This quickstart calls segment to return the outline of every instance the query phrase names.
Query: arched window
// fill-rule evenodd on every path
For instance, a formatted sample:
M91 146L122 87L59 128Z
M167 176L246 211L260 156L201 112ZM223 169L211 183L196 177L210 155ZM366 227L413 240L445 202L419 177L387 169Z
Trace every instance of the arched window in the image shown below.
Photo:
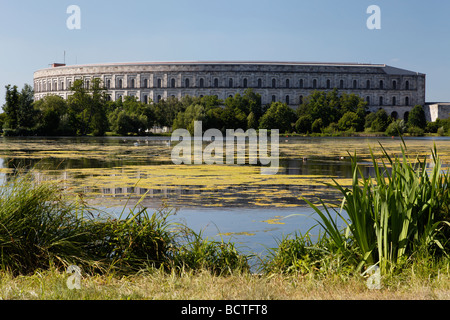
M158 103L161 99L161 95L158 95L157 97L157 101Z
M61 82L60 90L63 91L64 89L64 82Z
M176 81L173 77L171 80L171 88L175 88L176 86Z
M148 88L148 79L144 79L143 82L143 86L144 88Z
M393 96L392 101L392 105L395 106L396 106L397 101L395 96L394 98Z
M290 88L290 80L288 79L286 79L286 88Z
M145 95L144 96L143 102L146 104L148 104L148 97L149 96Z
M393 118L395 120L399 119L398 118L398 113L395 111L391 113L391 118Z
M314 79L313 82L313 88L316 89L317 87L317 79Z
M405 85L405 89L408 90L410 90L410 85L409 81L406 81Z
M157 87L160 88L162 87L162 81L163 80L159 79L157 81Z
M85 86L86 84L86 89L89 89L90 87L90 81L88 80L86 80ZM55 86L56 88L56 84L55 82Z
M190 87L190 81L187 77L185 80L185 87L188 88Z
M231 77L229 80L229 88L233 88L233 80Z
M357 89L357 80L354 80L353 83L353 89Z
M366 85L366 89L370 89L371 87L371 81L369 80L367 80Z
M300 79L299 86L302 90L304 87L304 80L302 79Z
M404 121L407 122L408 122L409 116L409 112L405 112L404 117Z
M290 103L290 98L288 94L285 99L287 105L291 104Z
M216 78L214 80L214 87L217 88L219 87L219 80L220 79Z
M273 78L272 81L272 88L276 88L276 79Z
M274 95L272 95L272 102L275 102L276 100L276 96Z
M397 81L394 80L393 83L393 89L396 90L397 88Z
M246 88L248 87L248 82L247 78L244 78L243 83L243 87Z
M366 99L367 104L371 105L370 104L370 99L371 101L370 96L367 96Z
M135 88L135 79L131 79L130 84L131 88Z
M379 97L379 106L383 106L383 101L384 103L383 98L383 97Z
M384 89L384 81L382 80L380 80L379 84L379 88L382 89Z
M330 79L327 79L327 85L326 83L327 89L329 89L331 88L331 83Z
M258 88L261 88L262 86L262 79L258 79Z
M199 82L200 88L204 88L204 79L202 78L200 78L200 84Z
M409 97L405 97L405 106L409 106L410 102L409 104L410 100L409 102Z
M107 79L106 84L107 89L110 89L111 87L111 80L109 79Z
M344 89L344 80L340 80L340 89Z
M301 96L300 94L299 100L299 104L303 104L303 99L304 99L302 94Z

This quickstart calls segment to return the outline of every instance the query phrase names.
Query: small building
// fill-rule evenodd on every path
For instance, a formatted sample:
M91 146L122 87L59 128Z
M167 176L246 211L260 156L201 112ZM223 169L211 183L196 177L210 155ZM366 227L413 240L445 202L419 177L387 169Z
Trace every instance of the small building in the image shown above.
M426 118L428 122L434 122L438 119L444 120L450 118L450 102L435 102L433 103L426 103L424 110L425 110Z

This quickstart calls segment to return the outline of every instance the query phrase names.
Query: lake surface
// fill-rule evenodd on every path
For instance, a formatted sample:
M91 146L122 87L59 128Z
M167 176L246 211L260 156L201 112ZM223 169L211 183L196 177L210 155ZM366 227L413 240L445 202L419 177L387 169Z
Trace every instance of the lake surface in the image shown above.
M177 211L173 217L174 221L184 222L196 231L202 231L204 236L216 239L232 240L241 246L243 251L262 252L267 247L273 247L284 236L297 232L305 233L317 224L313 210L306 205L304 198L317 202L319 198L331 203L337 203L341 196L332 188L326 185L334 179L345 186L351 182L352 168L349 154L358 154L358 162L364 173L373 175L370 154L371 147L376 157L381 153L380 142L390 154L401 155L401 139L386 138L280 138L280 169L277 175L262 176L258 166L218 165L174 165L171 160L172 145L169 137L40 138L0 138L0 174L3 181L19 170L33 168L35 178L40 181L53 180L68 191L80 193L93 205L113 213L120 212L125 206L132 207L140 200L142 205L156 210L164 204ZM432 147L436 145L445 167L450 163L450 138L410 138L406 140L410 154L430 159ZM318 227L310 231L314 237L319 231Z

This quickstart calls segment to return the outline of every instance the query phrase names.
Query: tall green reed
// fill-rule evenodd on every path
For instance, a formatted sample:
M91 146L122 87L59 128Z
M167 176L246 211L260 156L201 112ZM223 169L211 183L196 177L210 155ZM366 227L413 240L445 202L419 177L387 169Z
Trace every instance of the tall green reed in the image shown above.
M326 205L322 201L323 211L317 206L306 200L319 216L319 223L341 252L348 257L352 256L356 246L357 251L358 271L365 265L378 264L383 273L405 261L421 249L434 254L447 254L449 242L449 214L450 198L448 189L450 180L449 171L444 172L435 146L431 153L431 163L425 157L422 161L419 156L413 159L408 155L406 143L403 141L401 157L389 155L380 143L383 156L378 160L371 149L371 157L375 173L374 177L364 175L357 162L357 155L351 156L353 175L351 188L344 187L334 180L334 184L328 184L339 190L344 197L339 211L333 208L337 217L345 222L346 230L341 230L336 223ZM344 218L343 210L348 217Z

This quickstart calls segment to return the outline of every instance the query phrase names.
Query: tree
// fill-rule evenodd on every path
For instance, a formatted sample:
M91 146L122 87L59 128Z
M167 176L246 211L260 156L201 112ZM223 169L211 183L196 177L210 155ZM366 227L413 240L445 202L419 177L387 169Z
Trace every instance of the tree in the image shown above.
M5 127L9 129L16 129L18 126L18 119L19 99L19 95L18 91L17 86L10 87L12 86L7 84L6 89L6 94L5 98L6 102L3 108L6 115L5 120Z
M63 117L67 115L67 103L62 97L58 96L51 95L39 100L34 102L33 106L36 111L36 119L35 121L36 133L40 135L73 135L75 132L71 130L66 126L64 126L68 124L62 121Z
M288 132L292 132L292 125L296 118L295 113L289 106L284 103L274 102L264 115L260 118L260 124L259 129L279 129L281 133Z
M311 116L309 115L303 115L302 117L301 115L295 124L295 129L297 133L306 133L304 134L311 132L312 122L313 122Z
M357 113L358 109L364 113L366 112L367 104L367 102L359 96L355 94L351 94L343 93L340 98L340 110L342 115L343 115L348 112L352 112Z
M193 136L194 132L194 121L203 121L205 118L205 107L199 104L194 104L196 105L191 105L187 108L185 112L180 112L177 116L173 123L173 130L180 129L187 129Z
M425 112L422 105L417 105L410 111L408 119L408 123L407 123L409 127L417 127L423 129L425 129L427 124L425 113Z
M360 125L361 121L360 117L359 116L356 112L349 111L344 114L340 120L339 119L338 126L339 130L344 131L350 130L357 131Z
M388 118L389 118L385 110L384 109L380 109L375 113L375 117L371 125L371 130L375 132L385 132L389 124Z
M18 107L17 114L17 123L19 128L23 128L30 129L35 126L35 120L36 114L33 106L34 96L34 92L33 88L29 85L25 84L19 95Z
M101 84L101 80L97 78L94 78L90 87L86 87L85 81L80 79L75 81L73 85L70 89L73 93L68 100L68 112L72 120L71 124L79 135L86 135L90 133L97 135L103 135L108 126L106 111L106 89Z

